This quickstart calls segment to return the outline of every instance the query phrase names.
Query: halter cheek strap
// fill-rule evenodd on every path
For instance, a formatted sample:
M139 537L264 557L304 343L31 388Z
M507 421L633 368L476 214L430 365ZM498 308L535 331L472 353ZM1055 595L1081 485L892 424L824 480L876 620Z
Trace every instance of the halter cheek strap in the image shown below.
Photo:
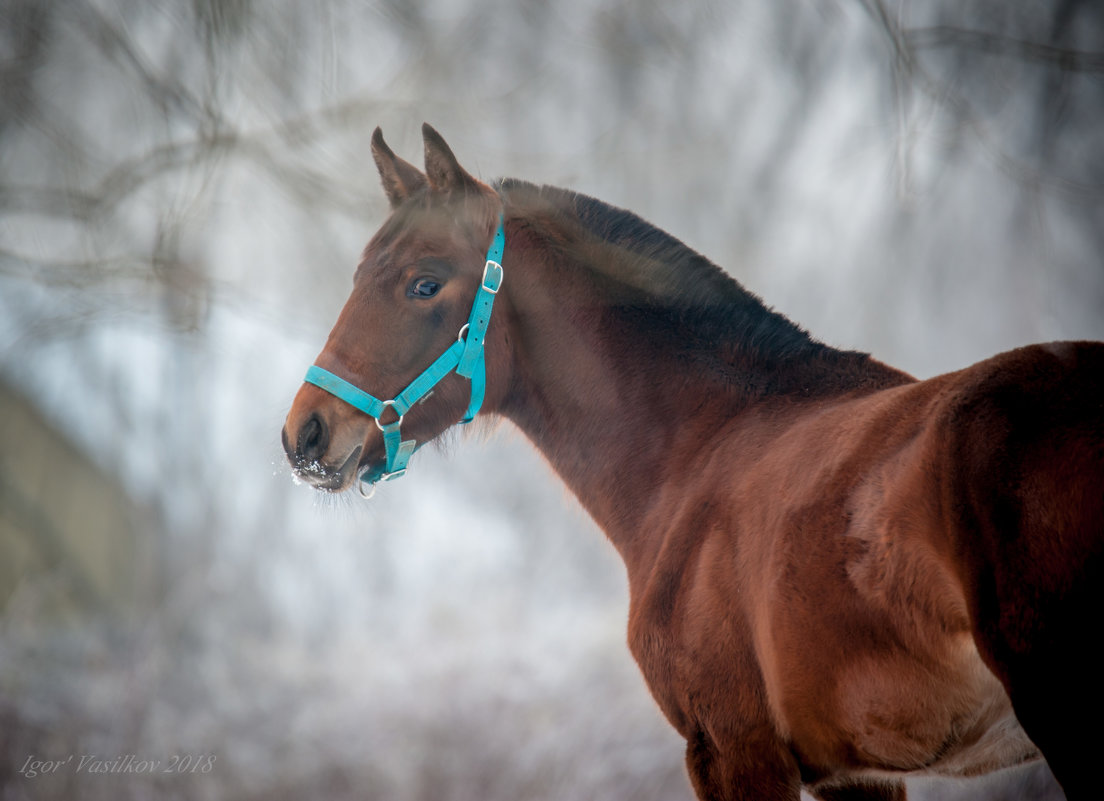
M504 248L504 219L500 216L494 237L488 250L482 278L466 324L461 327L456 341L424 371L391 400L380 400L333 373L315 365L309 367L304 380L332 394L372 417L383 434L387 460L381 472L366 469L360 476L362 495L365 484L374 489L375 482L397 478L404 474L410 457L418 447L414 439L402 440L401 423L407 411L426 397L441 380L453 371L471 381L470 401L461 423L469 423L481 408L485 393L485 361L484 344L494 302L504 277L501 264ZM385 424L379 419L389 407L398 415L397 420Z

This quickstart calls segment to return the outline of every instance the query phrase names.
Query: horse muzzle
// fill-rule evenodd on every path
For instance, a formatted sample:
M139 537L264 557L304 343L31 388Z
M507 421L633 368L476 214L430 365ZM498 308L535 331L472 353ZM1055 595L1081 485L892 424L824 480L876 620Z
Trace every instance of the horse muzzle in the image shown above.
M330 403L330 397L310 386L305 386L293 405L283 428L281 437L284 450L296 479L322 491L341 492L352 486L363 467L361 457L365 452L365 437L372 422L355 413L350 414L338 404Z

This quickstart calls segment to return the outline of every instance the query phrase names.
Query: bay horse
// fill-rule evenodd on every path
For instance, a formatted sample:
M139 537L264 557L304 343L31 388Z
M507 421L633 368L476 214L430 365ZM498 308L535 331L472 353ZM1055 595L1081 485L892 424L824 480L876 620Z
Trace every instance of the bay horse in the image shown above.
M392 212L359 259L352 292L288 414L282 443L301 479L327 491L366 488L403 474L417 445L478 414L506 417L524 432L606 533L626 563L630 587L629 646L660 708L686 741L686 766L698 798L797 800L802 786L821 801L904 800L905 775L969 776L1045 758L1071 801L1093 797L1104 707L1104 675L1095 653L1104 607L1104 343L1058 343L1021 348L922 382L863 353L829 348L768 307L705 258L635 215L578 193L508 179L487 185L464 170L440 135L426 125L424 172L393 154L377 127L370 144Z

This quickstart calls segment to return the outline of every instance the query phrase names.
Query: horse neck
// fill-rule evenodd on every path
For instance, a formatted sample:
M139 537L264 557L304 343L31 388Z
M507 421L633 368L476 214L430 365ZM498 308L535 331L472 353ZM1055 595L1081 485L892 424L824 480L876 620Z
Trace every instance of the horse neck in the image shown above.
M910 379L860 354L839 352L817 343L730 280L729 295L717 301L724 309L678 310L667 297L653 297L645 286L626 286L614 264L626 258L622 247L590 241L586 247L572 248L573 234L547 222L514 218L507 225L510 313L511 377L498 411L516 424L531 439L630 564L650 549L645 519L670 479L696 473L699 459L719 429L752 408L878 388ZM747 342L718 343L709 327L710 318L744 319ZM751 343L771 326L778 328L775 347Z

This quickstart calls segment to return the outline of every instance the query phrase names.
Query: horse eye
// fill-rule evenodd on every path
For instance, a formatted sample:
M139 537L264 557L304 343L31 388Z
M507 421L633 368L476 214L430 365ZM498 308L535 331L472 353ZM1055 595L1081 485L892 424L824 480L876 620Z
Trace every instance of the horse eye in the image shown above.
M441 286L438 281L428 278L418 278L412 285L409 291L410 295L416 297L432 297L437 293Z

